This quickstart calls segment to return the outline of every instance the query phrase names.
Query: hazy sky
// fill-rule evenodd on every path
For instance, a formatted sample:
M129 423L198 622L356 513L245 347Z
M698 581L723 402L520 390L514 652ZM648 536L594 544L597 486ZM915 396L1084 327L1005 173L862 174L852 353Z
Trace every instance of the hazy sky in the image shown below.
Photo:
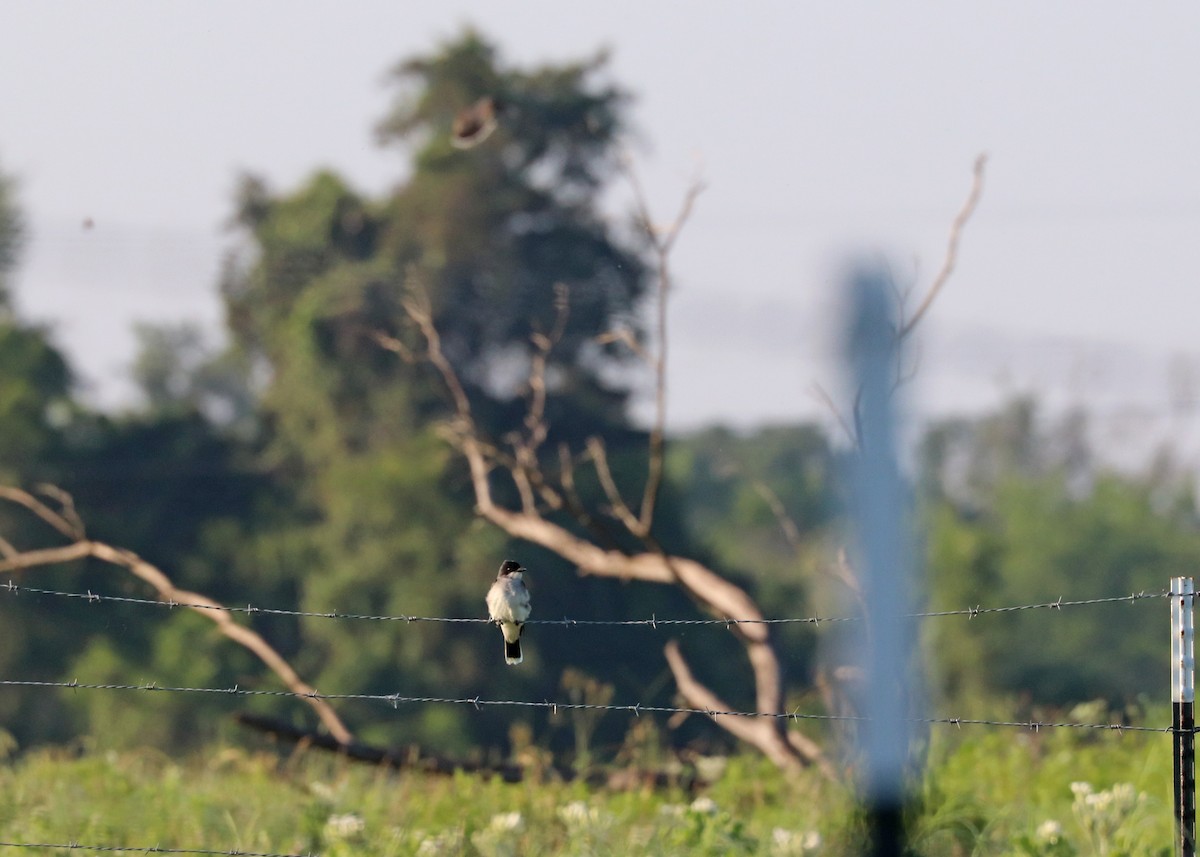
M100 402L129 396L130 322L196 320L216 331L221 316L214 288L236 176L245 169L263 175L278 189L290 189L317 166L330 166L373 195L404 178L405 153L377 148L371 130L389 105L388 67L474 23L515 63L569 60L610 46L614 77L637 93L634 156L654 207L666 220L698 169L709 184L674 256L679 283L673 307L672 421L678 428L716 419L741 425L813 414L812 383L838 384L831 359L838 272L853 253L883 253L922 290L941 262L948 226L966 194L976 153L991 154L984 199L962 242L958 270L924 329L916 396L925 408L975 407L1018 389L1118 408L1133 401L1161 411L1200 371L1200 5L1193 2L691 3L613 0L593 4L497 2L81 2L6 3L0 25L0 168L16 178L32 235L17 281L18 307L27 316L51 322Z

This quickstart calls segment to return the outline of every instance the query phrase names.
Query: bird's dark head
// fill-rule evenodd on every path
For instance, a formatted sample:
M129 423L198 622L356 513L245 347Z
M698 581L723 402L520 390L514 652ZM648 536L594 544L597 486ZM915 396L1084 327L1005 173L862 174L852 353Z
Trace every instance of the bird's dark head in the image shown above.
M498 578L504 577L516 573L525 571L519 563L511 560L505 560L499 569Z

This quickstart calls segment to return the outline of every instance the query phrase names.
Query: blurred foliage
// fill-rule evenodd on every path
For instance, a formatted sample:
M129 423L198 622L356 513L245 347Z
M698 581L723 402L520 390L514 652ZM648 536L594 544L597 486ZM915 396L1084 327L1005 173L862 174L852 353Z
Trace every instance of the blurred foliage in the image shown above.
M52 344L45 328L22 323L17 317L10 297L10 280L17 264L25 231L17 200L15 183L0 171L0 368L0 466L0 480L13 480L19 467L54 454L60 440L59 429L69 416L70 372L63 356Z
M629 351L595 339L616 325L636 330L647 277L635 231L617 226L598 211L600 195L614 175L629 96L608 80L605 57L529 70L509 66L479 34L469 31L395 68L396 102L380 127L380 140L412 155L407 178L378 197L355 191L333 171L318 172L289 192L277 193L252 176L243 179L234 207L239 246L225 264L219 286L226 305L230 348L217 352L189 325L137 328L142 350L132 370L145 399L139 411L113 416L76 413L60 456L25 447L14 454L21 482L54 481L72 492L92 536L135 550L170 573L179 584L224 600L368 614L480 616L487 586L504 556L518 556L530 568L538 612L596 618L685 611L688 603L667 588L584 580L558 558L514 544L476 520L465 470L437 434L446 399L428 368L404 357L419 346L400 306L414 282L429 296L446 352L468 386L481 425L500 442L524 417L531 335L552 328L556 283L568 287L571 313L547 366L549 451L562 441L578 450L591 435L604 438L617 476L640 478L647 437L626 422ZM625 697L670 700L663 661L643 656L662 644L651 635L614 638L545 629L531 635L524 669L498 670L498 634L483 626L254 617L255 623L308 680L327 692L552 697L565 668L585 662ZM164 657L204 659L203 676L227 684L261 670L232 647L201 645L195 628L141 608L140 621L125 621L121 610L120 633L88 613L46 653L16 645L13 663L37 660L46 671L170 673ZM195 700L158 701L111 731L111 708L87 698L55 705L55 717L23 720L14 731L23 742L78 729L175 746L211 736L191 712L222 713ZM396 711L348 703L342 713L363 738L385 743L427 742L446 751L502 742L512 725L506 713L412 708ZM468 151L450 147L447 134L456 112L486 94L504 105L499 128L484 144ZM674 548L682 539L667 489L659 537ZM309 713L285 701L259 700L258 707L301 720ZM538 731L569 747L572 737L537 712ZM145 592L110 568L105 591ZM599 494L594 478L580 473L580 492L591 501ZM90 565L56 578L63 584L97 574ZM616 744L621 734L601 727L595 740ZM198 664L177 664L176 674L197 675ZM36 398L27 409L39 419L48 411ZM22 548L54 541L44 532ZM19 384L38 380L22 366ZM32 430L30 443L55 436Z
M837 491L838 456L818 426L773 426L742 433L718 426L673 439L667 450L667 478L681 498L681 514L694 554L753 592L768 617L834 615L843 611L847 593L827 574L836 555L837 522L841 504ZM811 692L812 671L818 660L819 637L814 626L799 624L774 627L773 636L780 649L787 675L800 695L796 702ZM744 656L735 645L713 651L730 662L739 664Z
M1040 419L1034 402L1020 399L998 413L973 420L953 420L929 430L923 448L930 600L933 610L1025 604L1115 596L1136 592L1166 592L1172 576L1194 574L1200 554L1200 523L1195 500L1195 473L1174 464L1164 451L1143 474L1120 473L1104 467L1088 445L1086 416L1075 412L1055 421ZM1160 601L1144 601L1054 611L1026 611L983 616L969 622L945 619L925 623L930 661L938 672L940 686L952 701L1002 694L1042 704L1066 704L1089 698L1134 699L1141 693L1161 698L1167 691L1165 608Z
M16 189L14 181L0 169L0 316L7 320L11 312L11 295L10 278L19 258L19 251L24 235L24 226L16 199Z
M395 68L396 100L379 128L379 139L411 156L405 179L379 196L356 191L338 174L322 170L286 193L248 176L235 200L238 245L221 274L230 345L215 348L188 325L138 328L140 406L122 414L99 414L84 407L50 331L20 322L6 295L22 234L12 182L0 183L0 481L30 486L53 481L73 494L90 536L136 551L185 586L232 603L370 614L481 617L484 593L503 557L518 557L531 571L535 618L620 619L696 615L693 605L671 587L581 577L560 560L477 521L467 472L437 432L448 407L401 309L410 285L426 290L447 352L468 387L479 423L500 445L524 417L531 334L551 328L555 284L570 288L570 320L548 368L550 451L600 436L627 497L640 495L648 438L628 420L629 354L595 338L616 326L637 330L649 277L637 237L600 212L600 199L616 171L630 96L607 79L606 57L530 70L509 66L483 37L471 31ZM1200 551L1193 473L1162 454L1143 474L1107 469L1090 447L1085 413L1048 421L1024 399L983 417L942 421L923 433L914 482L921 508L931 608L995 606L1162 590L1172 575L1191 573ZM830 569L844 538L839 451L818 425L797 425L740 432L717 427L670 439L655 536L667 550L702 560L752 592L770 617L832 615L852 609ZM670 705L674 686L661 655L663 629L531 626L521 669L502 667L498 632L484 625L349 621L257 615L246 618L322 692L528 699L610 698L617 704ZM1165 695L1164 616L1145 603L932 620L921 626L939 701L953 714ZM134 606L94 605L21 595L20 603L0 597L0 675L24 678L209 685L277 685L262 666L195 616ZM631 737L620 717L553 718L548 712L349 703L338 708L361 738L383 744L421 743L446 752L494 752L517 736L531 754L574 753L581 766L663 740L728 748L729 737L696 716ZM0 725L23 746L91 734L114 745L152 744L178 750L223 734L231 700L165 695L142 699L29 691L0 694ZM704 627L676 633L702 679L734 707L753 707L743 648L724 629ZM789 705L820 709L811 681L827 627L799 624L773 628L789 678ZM146 596L146 588L120 571L92 562L22 573L30 585ZM499 128L475 149L455 149L447 139L456 112L486 95L501 104ZM31 516L0 504L0 535L21 549L57 544L55 535ZM310 711L290 701L260 699L252 707L313 726ZM605 504L593 472L579 467L580 494L598 509ZM496 477L495 492L511 501L514 487Z
M670 593L646 597L643 586L597 597L598 582L581 579L558 558L506 542L504 535L475 521L467 473L436 431L448 408L437 378L417 358L422 347L401 306L415 286L428 296L445 351L468 387L480 424L499 443L523 418L532 334L552 329L556 283L569 288L569 319L547 367L551 451L561 440L578 448L589 435L603 436L621 468L641 461L645 438L625 422L626 388L615 382L628 358L615 346L599 346L594 339L615 324L633 328L646 277L637 246L598 212L599 195L612 174L628 96L607 81L604 58L528 71L508 66L481 36L468 30L435 51L397 65L392 77L399 93L378 134L383 144L400 146L413 159L408 177L379 198L360 193L331 171L321 171L290 193L277 194L252 176L243 180L235 213L244 248L228 262L222 284L235 351L259 379L262 461L290 493L294 521L275 535L285 542L303 541L312 554L290 571L302 610L479 617L487 586L505 555L519 556L531 572L536 610L595 618L623 615L638 601L669 610ZM664 665L636 657L631 639L556 646L550 629L531 631L526 668L497 670L497 634L485 626L313 620L303 621L296 667L323 689L340 692L552 697L561 671L578 659L607 660L607 676L629 694L652 682ZM350 703L343 709L365 738L398 744L421 739L451 750L504 740L510 724L505 714L412 708L386 712ZM504 104L499 128L485 143L467 151L450 146L449 130L456 112L485 95Z
M287 757L217 743L207 753L172 757L156 752L34 751L0 763L0 823L8 840L142 848L182 848L341 855L447 853L577 855L631 852L661 855L804 855L864 853L864 818L847 784L831 782L814 770L789 780L761 757L746 754L706 759L715 779L697 795L678 784L664 789L610 790L548 777L512 784L470 776L434 777L408 773L389 773L309 751ZM1170 853L1172 758L1170 736L1162 734L995 729L973 726L935 731L930 763L907 814L912 853L925 857L1122 854L1131 857L1163 857ZM1169 723L1169 712L1161 708L1146 725ZM631 726L649 720L626 715Z

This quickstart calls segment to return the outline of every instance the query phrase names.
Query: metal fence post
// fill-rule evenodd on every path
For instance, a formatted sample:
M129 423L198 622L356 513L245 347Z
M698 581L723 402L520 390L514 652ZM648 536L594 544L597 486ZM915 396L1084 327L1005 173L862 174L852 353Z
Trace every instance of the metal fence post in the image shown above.
M864 668L862 743L865 752L863 786L872 855L898 857L906 844L903 820L906 768L910 746L909 710L913 641L913 620L909 617L911 560L907 492L897 461L894 400L898 344L893 314L889 308L889 278L877 271L863 271L853 278L851 319L847 355L857 392L855 422L859 433L851 484L857 534L858 557L864 590L866 625L861 662Z
M1172 642L1171 655L1174 763L1174 808L1176 823L1175 852L1182 857L1194 857L1196 833L1194 701L1194 628L1193 624L1194 582L1189 576L1171 579L1171 610Z

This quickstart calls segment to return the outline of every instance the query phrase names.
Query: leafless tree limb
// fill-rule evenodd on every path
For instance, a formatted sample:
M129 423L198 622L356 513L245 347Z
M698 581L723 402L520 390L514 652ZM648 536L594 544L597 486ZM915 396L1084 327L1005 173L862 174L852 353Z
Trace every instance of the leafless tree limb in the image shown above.
M386 350L392 351L401 357L406 363L416 363L416 357L408 346L399 339L380 330L373 329L366 331L368 337L378 345Z
M927 312L955 269L959 242L965 225L974 212L982 195L987 157L986 153L980 153L974 162L972 185L964 204L952 222L942 266L932 283L925 297L906 324L899 331L899 338L908 336Z
M594 341L600 344L609 344L615 342L621 342L633 353L647 364L653 367L653 360L637 340L633 332L627 328L621 327L606 332L596 337Z
M85 525L77 513L73 498L69 493L54 485L43 483L36 486L37 492L56 501L60 505L57 514L66 524L74 534L76 538L83 538L85 534Z
M813 382L813 394L824 403L839 425L849 442L853 445L857 445L857 437L854 430L827 390L818 382Z
M55 512L28 492L8 486L0 486L0 497L28 509L73 542L63 546L15 552L0 562L0 573L19 571L78 560L91 557L125 569L155 589L161 601L185 606L213 621L221 633L250 651L278 676L291 691L305 698L333 738L341 744L351 743L353 736L326 700L314 697L316 690L303 681L286 660L256 632L235 622L230 612L217 602L201 594L177 588L165 573L133 552L82 537L82 525L67 494L56 488L47 493L59 500L74 520Z
M710 614L727 618L763 618L758 606L745 591L695 560L666 554L649 535L649 520L637 516L623 501L612 477L602 443L590 443L588 452L617 518L648 547L645 551L629 554L611 546L604 547L544 517L537 507L523 501L519 510L510 509L495 500L489 478L498 463L514 474L524 466L516 460L501 463L477 429L466 392L442 349L427 299L416 295L402 304L425 341L426 359L438 373L453 403L455 413L444 435L468 463L477 514L513 537L544 547L577 566L581 573L679 586ZM780 714L783 700L783 672L765 624L738 624L730 627L745 648L754 677L757 711ZM825 759L818 747L810 742L789 740L781 718L762 718L763 726L753 734L757 746L770 748L770 757L788 771ZM575 506L576 517L586 519L573 486L573 463L569 452L559 447L564 505ZM706 689L688 672L690 679L680 690L698 707L709 707L702 704ZM530 472L536 472L536 457L529 461ZM536 397L531 399L531 408L539 407ZM421 289L418 283L409 284L414 291ZM684 662L677 652L676 665Z
M677 237L690 217L697 199L706 187L699 178L692 181L676 216L670 225L664 228L656 227L652 221L647 200L634 170L626 159L624 163L625 172L633 189L637 216L650 242L655 259L658 284L656 314L656 352L652 362L655 379L655 417L650 431L647 475L638 520L638 534L648 535L652 527L658 492L661 486L663 468L667 395L666 376L668 349L668 334L667 313L669 297L673 287L670 265L670 255Z
M790 546L795 550L801 549L802 543L798 527L793 519L786 511L777 493L761 480L755 479L752 484L756 491L768 506Z
M91 544L87 542L76 542L69 545L58 547L37 549L21 552L0 562L0 573L24 570L30 568L63 563L79 560L91 555Z
M574 479L574 460L566 443L560 443L559 448L559 481L562 487L565 506L572 516L591 533L608 549L617 550L617 543L611 532L592 516L580 498Z
M57 513L29 492L7 486L0 486L0 499L4 499L26 508L66 538L74 540L82 538L82 528L74 524L65 517Z
M963 230L975 210L982 195L987 157L986 153L981 153L974 161L972 183L966 199L952 222L942 265L921 303L907 321L900 320L896 333L897 342L907 338L927 313L954 271L957 261L958 247ZM848 436L853 446L860 447L862 435L859 416L859 403L860 393L856 393L850 420L845 417L825 390L818 385L818 392ZM906 376L898 373L895 384L898 389L912 374Z
M803 547L803 541L798 527L794 519L789 515L777 494L762 480L753 480L753 487L768 506L792 549L798 554ZM861 607L865 606L861 584L849 564L844 550L840 550L836 562L831 565L822 564L822 568L828 575L841 584L849 591Z
M736 737L755 747L780 768L786 771L797 771L800 767L800 758L812 759L829 778L836 778L836 771L817 745L797 733L798 741L792 741L786 733L773 727L769 719L710 714L711 719ZM681 695L689 706L712 712L732 710L728 703L696 680L682 655L677 641L671 640L664 646L664 654Z
M587 450L596 470L597 476L608 500L613 515L633 534L642 538L649 535L644 531L641 520L628 508L617 487L607 460L606 449L602 440L596 436L587 439Z

